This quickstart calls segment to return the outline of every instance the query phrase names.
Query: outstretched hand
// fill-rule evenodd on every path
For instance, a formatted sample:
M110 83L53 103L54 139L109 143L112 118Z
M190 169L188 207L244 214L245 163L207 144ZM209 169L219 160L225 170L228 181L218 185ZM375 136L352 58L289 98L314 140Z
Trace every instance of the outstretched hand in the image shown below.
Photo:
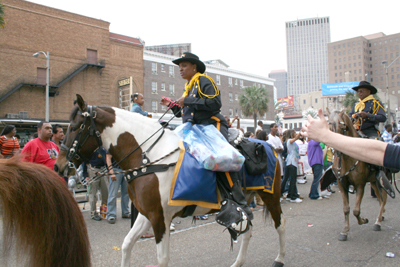
M328 125L328 124L321 109L318 110L318 115L320 119L321 120L316 120L309 115L308 116L308 121L302 128L303 136L307 137L314 140L318 142L324 142L324 140L327 135L330 131Z

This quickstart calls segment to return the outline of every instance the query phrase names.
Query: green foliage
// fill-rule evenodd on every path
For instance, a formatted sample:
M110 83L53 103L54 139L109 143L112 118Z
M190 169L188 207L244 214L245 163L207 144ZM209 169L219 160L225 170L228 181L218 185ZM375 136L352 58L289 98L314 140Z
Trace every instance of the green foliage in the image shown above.
M4 28L5 23L4 16L5 18L4 9L4 5L1 4L1 1L0 3L0 28Z
M252 86L254 87L247 87L243 88L243 94L239 95L239 104L244 115L247 116L253 116L254 120L254 128L256 128L257 120L257 115L262 116L268 111L268 105L269 97L266 89L258 87Z
M305 110L302 112L302 116L305 118L309 117L307 116L309 115L313 118L315 119L318 118L318 112L314 109L310 107L309 108Z
M350 92L347 92L343 101L343 106L345 107L347 115L350 112L353 106L358 100L359 99L356 94L353 94L355 93L348 91Z

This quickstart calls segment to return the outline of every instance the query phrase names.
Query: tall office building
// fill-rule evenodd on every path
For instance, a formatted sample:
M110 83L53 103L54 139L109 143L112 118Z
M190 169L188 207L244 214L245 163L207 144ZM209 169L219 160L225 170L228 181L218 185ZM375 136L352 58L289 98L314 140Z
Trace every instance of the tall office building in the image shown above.
M276 88L276 94L273 96L277 99L282 98L288 96L287 91L287 74L286 70L274 70L270 72L268 76L270 78L275 79L275 81L274 85Z
M329 75L328 70L328 58L327 45L330 41L330 22L329 17L311 18L286 22L287 61L287 91L288 95L294 95L295 101L295 106L297 106L297 96L307 93L320 90L322 83L327 83Z

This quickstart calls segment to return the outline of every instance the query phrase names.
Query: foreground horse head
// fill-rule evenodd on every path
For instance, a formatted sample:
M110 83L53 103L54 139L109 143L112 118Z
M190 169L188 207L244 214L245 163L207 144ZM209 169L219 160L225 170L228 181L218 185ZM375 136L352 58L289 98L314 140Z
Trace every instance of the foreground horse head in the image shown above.
M114 122L115 114L113 114L113 109L110 108L98 109L94 107L88 106L81 96L77 94L77 103L72 110L70 116L70 122L54 168L62 177L65 170L69 165L69 162L73 162L77 168L85 159L88 162L93 153L101 144L100 134L103 132L105 127L111 127ZM103 114L96 120L98 112ZM104 119L108 122L103 123Z
M129 180L128 189L131 200L140 213L130 231L126 237L122 246L122 266L130 266L131 251L135 242L151 227L154 231L157 248L158 263L160 267L168 266L169 252L170 225L172 218L183 215L187 206L173 206L169 204L174 168L170 167L161 171L146 172L144 165L150 160L150 165L155 161L168 166L174 166L178 160L180 152L178 149L179 139L174 133L162 127L158 121L143 116L137 113L132 113L118 108L102 107L95 107L87 105L81 96L77 94L77 105L71 110L70 123L64 139L64 144L55 165L55 169L61 174L71 160L77 166L83 161L89 161L92 154L101 144L107 150L125 172L134 173L142 172L145 174L138 178ZM258 194L262 197L273 217L279 236L280 250L274 266L283 266L283 260L285 253L285 226L279 201L280 197L280 178L274 185L275 193L271 194L259 190ZM251 233L251 226L249 231L243 234L243 241L236 261L232 266L236 267L243 266ZM196 205L192 215L201 215L218 211ZM280 177L279 171L276 177Z
M344 228L339 236L339 240L343 241L347 240L347 236L350 229L349 218L350 209L349 202L349 186L353 185L356 192L356 199L355 206L353 210L353 214L357 219L359 225L368 223L368 219L360 216L362 198L364 194L364 189L367 182L370 182L371 186L374 190L379 201L380 207L378 215L373 229L377 231L381 230L381 224L383 217L384 207L386 203L387 195L385 191L380 192L377 188L375 174L376 176L376 171L371 169L367 163L361 162L344 154L339 151L335 151L334 161L331 169L338 180L338 186L343 198L343 207L345 218L345 224ZM358 133L354 127L350 118L344 111L333 110L329 116L329 122L330 130L340 134L352 137L358 137Z
M3 248L2 266L8 266L6 261L10 251L15 244L18 266L44 267L61 266L59 267L78 266L91 267L89 240L85 222L75 200L63 181L54 172L44 165L34 163L22 162L19 156L8 160L0 160L0 204L2 212L3 230L2 244Z

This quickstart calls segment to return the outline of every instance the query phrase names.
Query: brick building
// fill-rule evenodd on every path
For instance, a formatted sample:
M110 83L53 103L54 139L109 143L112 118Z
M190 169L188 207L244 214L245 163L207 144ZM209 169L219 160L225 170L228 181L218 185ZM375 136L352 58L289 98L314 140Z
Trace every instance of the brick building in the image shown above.
M378 88L378 92L385 94L380 99L385 103L390 102L391 113L394 120L394 113L398 108L398 101L400 98L400 33L388 35L381 32L374 34L361 36L330 43L328 45L329 69L329 83L335 83L368 80ZM386 74L385 63L388 68L388 82L386 85Z
M165 96L175 100L179 98L183 92L186 80L183 80L180 75L178 66L171 62L177 57L165 54L144 50L144 91L145 103L143 109L154 114L156 118L166 111L165 106L159 105L161 97ZM199 55L201 60L205 63L206 67L205 74L211 77L216 83L221 92L222 108L221 113L232 118L237 115L244 119L238 101L238 97L242 92L242 88L252 86L263 87L267 89L269 96L269 110L262 119L270 120L274 120L274 96L273 94L274 80L269 78L230 69L228 65L221 60L212 60L206 61ZM252 118L248 118L250 122L249 126L253 125Z
M139 39L116 34L109 31L110 22L108 22L20 0L3 0L6 26L0 30L0 105L0 120L4 123L13 123L17 121L34 124L45 118L46 57L41 53L38 58L31 56L38 51L49 52L50 72L49 79L50 89L49 100L50 122L66 122L77 93L81 94L89 104L96 105L124 106L124 101L132 91L143 92L143 42Z

